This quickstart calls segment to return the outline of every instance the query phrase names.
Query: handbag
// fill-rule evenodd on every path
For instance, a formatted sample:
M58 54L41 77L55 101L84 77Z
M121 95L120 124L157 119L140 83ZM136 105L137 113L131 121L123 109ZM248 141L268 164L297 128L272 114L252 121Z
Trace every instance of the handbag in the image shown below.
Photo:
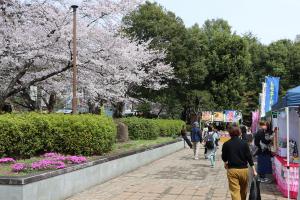
M253 177L252 180L250 190L249 196L249 200L261 200L260 187L260 183L257 178L258 177Z

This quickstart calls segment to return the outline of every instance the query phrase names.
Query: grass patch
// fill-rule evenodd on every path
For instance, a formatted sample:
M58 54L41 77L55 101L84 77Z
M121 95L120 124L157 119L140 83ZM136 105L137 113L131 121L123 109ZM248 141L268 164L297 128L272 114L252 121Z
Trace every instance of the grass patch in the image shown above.
M169 142L177 140L171 137L158 137L157 139L153 140L133 140L123 143L119 143L115 144L112 152L110 153L117 153L131 150L135 150L138 149L152 146Z

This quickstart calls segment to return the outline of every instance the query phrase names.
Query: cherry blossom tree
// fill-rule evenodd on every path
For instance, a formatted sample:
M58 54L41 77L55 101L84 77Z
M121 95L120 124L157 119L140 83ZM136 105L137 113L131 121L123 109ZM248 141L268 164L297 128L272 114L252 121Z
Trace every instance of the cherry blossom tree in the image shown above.
M71 75L69 70L72 66L72 14L70 8L71 2L66 0L31 0L29 4L19 0L1 0L0 5L0 44L0 67L0 111L7 99L19 93L27 90L31 85L38 85L50 94L54 94L62 92L64 88L70 84ZM171 67L163 63L165 53L148 49L148 42L144 43L131 40L122 35L120 31L122 26L121 21L122 16L134 10L140 2L133 0L83 0L80 5L78 20L78 63L79 87L86 91L93 102L100 97L105 100L122 101L122 98L126 98L126 94L132 85L141 85L155 89L164 88L163 79L172 78L173 71Z

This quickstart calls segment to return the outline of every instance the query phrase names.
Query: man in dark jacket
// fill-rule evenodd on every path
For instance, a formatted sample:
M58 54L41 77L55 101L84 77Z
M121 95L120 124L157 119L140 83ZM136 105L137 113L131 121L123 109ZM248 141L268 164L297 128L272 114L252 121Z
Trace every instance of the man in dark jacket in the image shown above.
M196 161L197 160L199 159L199 155L200 143L202 143L202 136L201 132L199 128L199 123L194 121L193 126L191 133L191 140L193 144L194 153L194 157Z
M231 139L224 143L222 150L222 159L224 162L224 166L227 170L227 174L230 193L233 200L247 200L247 193L249 173L248 166L249 165L251 166L254 177L257 175L254 165L252 157L248 144L240 138L241 132L240 128L236 126L229 129L229 134Z
M266 174L272 174L271 152L270 146L272 141L272 134L267 132L267 127L266 122L260 122L259 124L260 128L255 135L254 143L257 148L256 156L257 154L257 170L260 178L260 182L268 182L270 181L267 177L266 179Z

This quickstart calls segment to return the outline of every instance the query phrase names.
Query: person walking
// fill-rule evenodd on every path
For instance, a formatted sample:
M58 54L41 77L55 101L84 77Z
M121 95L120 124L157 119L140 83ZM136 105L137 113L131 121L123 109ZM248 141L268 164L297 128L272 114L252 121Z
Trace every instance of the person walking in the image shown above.
M194 122L193 125L191 133L191 140L193 144L194 155L194 159L197 160L199 159L199 153L200 147L200 143L202 143L202 137L201 132L199 128L199 124L198 122Z
M192 150L193 146L191 142L187 136L187 132L184 124L181 131L181 135L184 140Z
M214 168L215 166L215 160L217 147L216 142L219 138L219 135L215 132L211 126L209 126L208 129L208 133L206 135L205 140L204 138L205 143L205 147L207 150L206 156L210 161L211 167Z
M217 134L217 136L215 140L216 147L218 148L220 139L220 134L219 130L215 127L213 127L213 131Z
M224 166L227 171L228 182L232 200L246 200L247 196L248 180L249 178L248 173L248 164L250 165L254 176L257 176L257 174L250 151L248 144L240 138L241 134L241 131L239 127L233 127L229 128L229 132L231 139L224 143L222 149L222 159L224 163Z
M245 125L241 125L240 127L241 131L241 136L242 140L246 141L247 143L247 127Z
M208 133L208 127L206 124L205 127L203 129L203 136L202 134L203 138L207 138L206 137ZM208 159L207 154L207 149L205 143L204 146L204 155L205 159Z
M259 176L259 181L263 183L266 183L271 181L266 177L266 174L272 174L271 150L271 143L273 139L272 134L273 133L267 132L268 128L266 122L261 121L259 124L259 129L255 135L254 143L257 148L256 154L257 158L257 169Z

